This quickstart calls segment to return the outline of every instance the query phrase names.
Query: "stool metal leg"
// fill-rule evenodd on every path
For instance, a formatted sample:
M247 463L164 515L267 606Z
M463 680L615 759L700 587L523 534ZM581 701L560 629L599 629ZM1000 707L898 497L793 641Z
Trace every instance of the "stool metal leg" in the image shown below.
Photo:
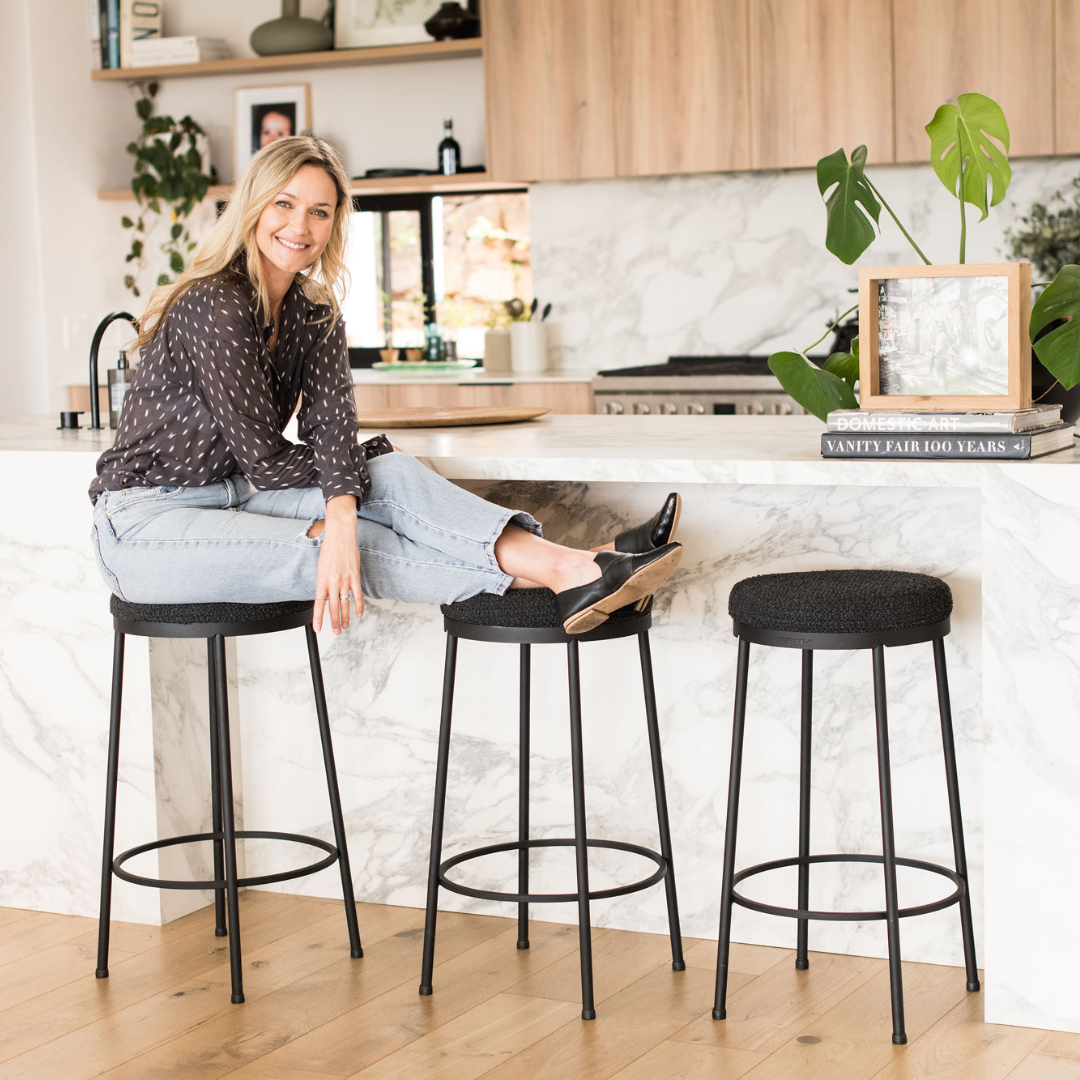
M893 1029L892 1040L895 1045L907 1043L904 1020L903 997L896 871L889 740L887 716L884 653L884 646L873 647L873 673L878 756L883 852Z
M738 658L725 836L724 858L715 996L712 1014L714 1021L726 1018L726 998L731 926L733 883L735 860L744 731L750 647L750 642L740 637Z
M230 940L230 959L232 990L231 1001L235 1004L244 1003L242 980L242 960L238 908L238 892L229 721L227 693L227 670L225 652L225 638L219 634L212 638L214 664L212 675L216 694L220 779L223 826L226 889Z
M346 836L342 810L317 639L309 623L305 628L312 681L322 746L325 772L341 878L351 957L360 959L363 955L358 928L356 910Z
M452 710L456 665L457 636L448 632L447 639L443 685L442 704L431 837L421 980L418 993L425 996L431 994L439 882L439 869L441 860L451 727Z
M579 642L573 641L567 644L568 664L572 771L579 922L579 946L582 992L582 1020L595 1020L591 939L591 923L588 870L587 825L585 812L581 707L580 694Z
M649 637L645 630L639 634L639 647L657 814L661 851L666 863L665 884L673 970L680 971L685 970L673 864L673 859L662 757Z
M802 659L800 770L799 855L798 886L798 908L803 911L809 909L809 876L812 716L813 650L802 650ZM797 927L797 953L795 967L799 970L806 970L809 966L807 953L808 945L808 919L800 918Z
M529 815L530 787L531 646L523 642L520 646L519 748L519 846L518 855L518 892L522 895L528 894L529 882L529 850L527 846L530 828ZM529 948L529 903L518 903L518 928L517 949L522 950Z
M959 791L956 757L943 638L936 638L933 643L940 715L956 872L967 886L968 876ZM959 902L968 991L978 991L980 987L977 968L969 892L966 888Z
M212 831L220 837L223 833L220 780L219 744L216 693L216 684L213 674L215 666L213 638L207 638L207 657L212 806ZM215 937L227 936L225 905L225 893L223 889L215 889ZM215 838L213 845L214 880L223 881L225 877L223 841Z
M95 976L107 979L111 910L112 864L114 853L116 800L118 781L119 737L120 731L125 635L115 630L110 713L110 728L108 752L99 920L98 955Z

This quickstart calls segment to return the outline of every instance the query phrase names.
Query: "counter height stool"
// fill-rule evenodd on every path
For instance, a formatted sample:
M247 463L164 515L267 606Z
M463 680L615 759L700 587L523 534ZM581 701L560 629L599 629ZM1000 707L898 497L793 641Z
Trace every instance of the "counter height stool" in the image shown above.
M312 627L313 602L309 600L259 604L218 603L153 605L127 603L114 595L109 606L114 619L114 654L102 870L97 978L107 978L112 875L138 885L177 889L213 889L215 893L216 936L229 936L233 1004L244 1002L238 903L238 888L289 880L310 874L339 862L351 956L362 956L317 640ZM125 636L129 634L148 637L203 638L207 640L212 813L213 831L157 840L134 847L113 858ZM234 825L225 638L269 633L301 627L305 628L336 846L318 838L283 832L236 830ZM136 855L155 849L200 841L213 841L214 880L189 881L157 879L131 873L122 865ZM320 860L297 869L242 878L237 876L235 840L253 838L287 841L319 849L327 854Z
M529 948L528 904L568 902L578 903L583 1020L595 1019L592 972L590 900L626 895L665 881L673 970L684 970L648 631L651 624L651 600L640 613L631 606L615 612L597 629L578 635L565 634L552 591L538 588L509 590L503 595L486 594L442 607L447 638L427 894L427 904L420 995L431 995L438 894L439 886L468 897L515 902L518 906L518 949ZM442 847L458 639L519 644L519 815L517 840L466 850L443 861ZM627 842L589 837L586 824L580 690L579 643L636 636L638 640L661 852ZM574 826L574 837L531 839L529 835L529 784L531 647L535 644L563 644L567 647ZM576 892L531 894L529 890L529 850L552 847L574 847L576 856ZM472 859L507 850L518 852L518 892L504 892L473 888L449 877L451 869ZM656 864L651 875L627 885L589 890L588 848L612 849L640 855Z
M739 643L725 842L714 1019L725 1019L732 904L798 920L796 968L806 970L808 920L886 920L887 927L894 1044L905 1044L899 919L959 905L968 991L979 990L943 638L949 633L952 598L948 584L932 576L908 572L865 570L829 570L762 575L741 580L731 590L728 607ZM872 649L883 854L810 854L811 711L813 655L815 650ZM751 643L802 650L799 856L774 860L734 871L750 648ZM884 659L885 647L932 641L951 823L955 869L895 855ZM809 874L812 863L881 863L884 875L885 909L853 912L823 911L809 909ZM737 884L754 875L791 866L798 866L797 907L789 908L753 901L734 891ZM954 886L950 894L934 902L903 908L898 904L896 865L940 874Z

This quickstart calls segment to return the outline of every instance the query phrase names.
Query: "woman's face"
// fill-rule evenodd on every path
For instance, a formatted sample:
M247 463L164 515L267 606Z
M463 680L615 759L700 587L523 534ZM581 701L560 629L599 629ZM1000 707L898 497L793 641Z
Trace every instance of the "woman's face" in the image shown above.
M297 273L315 264L321 256L332 234L337 196L337 186L325 170L315 165L303 165L262 211L256 226L256 243L263 259L263 268L272 292L283 295Z
M259 147L261 148L279 139L291 136L291 122L288 116L276 111L270 111L265 114L261 122Z

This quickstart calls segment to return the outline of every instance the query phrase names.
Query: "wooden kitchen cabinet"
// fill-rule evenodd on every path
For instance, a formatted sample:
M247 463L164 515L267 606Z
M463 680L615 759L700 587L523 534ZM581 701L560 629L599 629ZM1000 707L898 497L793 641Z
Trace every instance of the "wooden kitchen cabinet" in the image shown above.
M618 176L716 172L750 168L749 113L747 74L747 12L744 0L623 0L615 7L612 27L616 164Z
M1058 154L1080 154L1080 0L1055 0L1054 15L1055 84L1054 89L1055 118L1054 151Z
M615 176L611 32L612 0L486 0L483 9L488 172L495 179L513 181L596 178Z
M891 0L754 0L749 5L749 71L752 163L754 168L808 167L842 146L849 154L859 144L867 144L869 161L889 162L893 155L892 119Z
M991 97L1002 106L1010 126L1010 156L1048 155L1054 153L1054 0L905 0L895 6L894 38L896 79L896 161L901 162L926 162L929 154L929 139L924 130L938 106L962 93L975 91ZM1080 149L1071 113L1065 113L1065 129L1072 128L1072 149ZM1075 2L1059 0L1059 11L1075 18ZM1056 38L1075 52L1077 37L1064 37L1059 26ZM1071 78L1074 94L1078 85L1075 65ZM1069 86L1070 76L1059 74L1061 85ZM1059 101L1059 123L1063 117Z
M592 391L590 382L484 383L473 384L465 383L415 382L398 384L356 385L354 391L358 411L362 413L394 408L519 406L524 407L545 407L558 414L589 414L593 410Z

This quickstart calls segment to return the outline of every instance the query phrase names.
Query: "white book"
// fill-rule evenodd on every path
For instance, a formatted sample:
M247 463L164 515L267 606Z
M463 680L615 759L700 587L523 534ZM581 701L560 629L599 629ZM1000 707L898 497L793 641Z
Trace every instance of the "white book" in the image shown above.
M911 412L867 410L836 410L829 413L827 419L828 431L835 433L858 433L862 432L892 434L913 433L1019 433L1050 426L1060 421L1061 405L1041 405L1025 409L1010 411L964 412Z
M227 59L232 54L223 39L186 37L170 38L148 39L132 42L131 67L141 67L168 64L195 63L205 60Z
M120 59L121 67L132 67L132 48L135 41L153 40L160 38L163 32L163 12L164 6L161 0L120 0Z

